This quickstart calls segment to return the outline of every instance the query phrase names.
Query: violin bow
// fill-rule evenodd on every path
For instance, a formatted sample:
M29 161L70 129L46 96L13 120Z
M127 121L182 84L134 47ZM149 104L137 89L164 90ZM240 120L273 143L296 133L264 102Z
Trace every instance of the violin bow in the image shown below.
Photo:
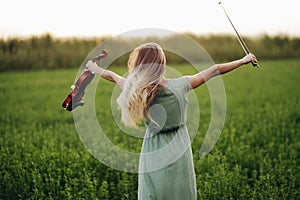
M77 107L79 106L83 106L84 105L84 101L83 103L82 99L85 93L85 90L88 85L93 79L95 75L94 73L86 69L83 72L79 77L75 83L75 84L71 86L72 91L68 94L64 101L63 100L62 107L66 110L71 111ZM97 56L92 59L92 62L97 62L104 58L108 55L108 52L104 49L103 49L100 55Z
M251 53L249 49L246 44L242 38L239 34L237 30L233 24L230 18L221 2L219 2L219 6L220 4L227 18L234 30L236 34L238 40L242 48L246 55L250 54ZM259 68L258 67L260 66L257 63L251 62L253 67Z

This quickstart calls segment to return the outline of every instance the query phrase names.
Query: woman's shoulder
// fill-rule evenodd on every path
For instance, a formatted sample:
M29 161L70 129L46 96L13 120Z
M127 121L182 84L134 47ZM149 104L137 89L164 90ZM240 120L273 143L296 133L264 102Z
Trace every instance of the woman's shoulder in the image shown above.
M186 76L180 76L182 77L178 77L169 79L168 80L167 86L173 88L173 87L179 89L187 91L189 91L191 88L188 77Z

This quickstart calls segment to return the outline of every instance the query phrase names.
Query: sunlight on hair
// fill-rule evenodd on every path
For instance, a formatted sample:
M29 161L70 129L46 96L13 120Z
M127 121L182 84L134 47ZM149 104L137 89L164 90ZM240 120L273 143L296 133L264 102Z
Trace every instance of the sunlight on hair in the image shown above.
M117 100L117 102L122 112L122 122L127 126L131 127L135 127L142 121L144 117L155 123L151 118L148 111L149 105L155 95L157 90L163 86L163 82L165 70L165 66L166 60L164 53L162 49L158 44L154 43L146 43L134 49L134 50L130 55L128 62L129 74L126 81L122 92Z

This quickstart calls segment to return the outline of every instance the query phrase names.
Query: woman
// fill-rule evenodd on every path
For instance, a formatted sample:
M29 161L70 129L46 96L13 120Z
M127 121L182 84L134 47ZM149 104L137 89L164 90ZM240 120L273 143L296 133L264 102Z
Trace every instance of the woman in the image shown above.
M144 120L147 129L145 134L139 166L140 171L139 175L138 198L143 199L197 199L196 185L192 153L188 132L186 125L187 99L187 94L189 90L197 88L211 78L215 76L229 72L241 66L250 62L257 63L255 56L250 54L241 59L232 62L221 64L216 64L205 70L194 75L181 77L173 79L166 79L164 76L166 63L166 59L162 49L157 43L146 43L138 47L131 53L128 61L129 73L127 79L124 78L111 71L99 67L94 63L90 61L87 64L87 69L95 73L108 80L118 84L122 91L117 101L122 113L121 121L127 126L131 127L135 127ZM152 156L148 154L154 153Z

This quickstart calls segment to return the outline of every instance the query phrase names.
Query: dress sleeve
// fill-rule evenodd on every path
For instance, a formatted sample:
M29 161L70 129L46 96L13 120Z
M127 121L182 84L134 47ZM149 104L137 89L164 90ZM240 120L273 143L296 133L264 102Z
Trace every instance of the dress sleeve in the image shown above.
M182 82L182 87L184 88L181 88L185 91L183 92L189 92L192 88L190 84L189 80L187 76L183 76L182 79L183 79Z
M181 94L185 94L189 92L192 88L190 84L189 80L187 76L181 76L183 77L179 77L172 80L172 84L170 85L169 85L172 89L173 90L180 95Z

